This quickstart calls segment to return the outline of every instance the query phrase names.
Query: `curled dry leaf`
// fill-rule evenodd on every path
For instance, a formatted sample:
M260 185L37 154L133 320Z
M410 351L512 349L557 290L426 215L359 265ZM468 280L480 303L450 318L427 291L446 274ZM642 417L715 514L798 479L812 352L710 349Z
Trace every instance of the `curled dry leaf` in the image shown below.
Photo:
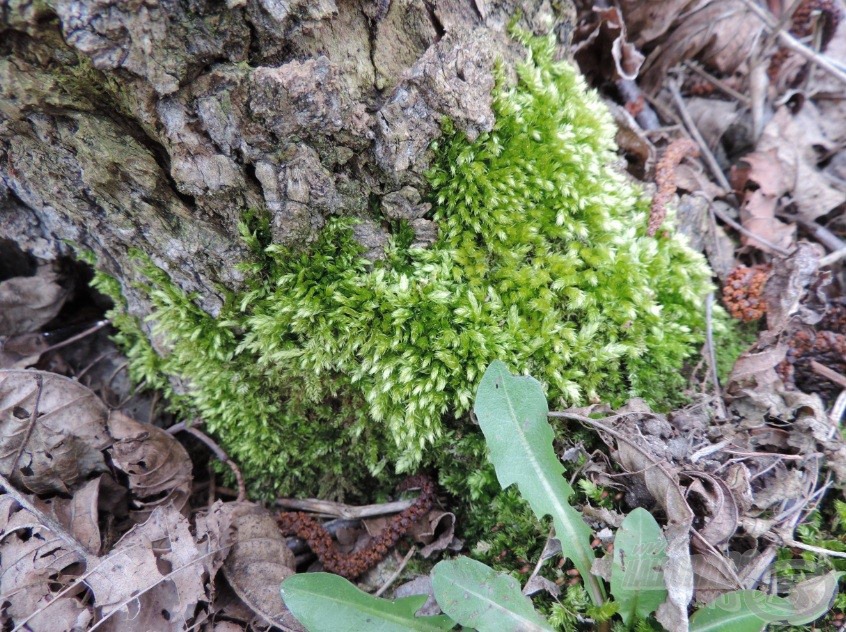
M769 252L773 251L765 242L786 250L791 246L795 238L796 229L794 225L788 225L775 217L780 198L790 190L790 182L777 155L772 151L759 151L746 155L743 159L741 165L732 168L732 184L742 200L740 215L742 225L754 235L761 237L765 241L759 241L745 235L741 236L742 243Z
M69 292L58 283L58 275L48 266L40 266L34 276L24 277L16 277L0 282L0 335L5 336L34 332L54 318L59 312L67 297Z
M620 79L634 80L637 76L644 57L633 44L627 41L626 26L619 9L593 7L593 16L595 20L584 30L576 31L574 38L577 43L572 50L582 72L588 76L601 77L611 81L616 81Z
M295 561L293 553L289 550L272 514L260 506L249 503L230 503L231 520L236 532L233 546L223 566L224 575L237 595L269 624L286 630L303 631L302 627L285 606L280 594L279 588L283 580L295 572Z
M77 592L84 592L81 585L78 591L58 596L64 587L80 575L83 559L72 550L64 547L59 539L41 524L37 516L20 506L8 495L0 496L0 558L3 562L0 577L0 593L3 597L3 607L0 611L0 623L4 629L10 629L28 618L28 630L86 630L93 617L93 611L75 596Z
M77 382L55 374L35 371L0 370L0 472L6 476L20 489L39 494L59 493L68 494L75 487L83 483L91 474L108 470L102 452L112 442L106 427L107 409L91 391Z
M188 522L174 506L154 508L148 520L126 533L107 556L103 557L85 580L94 594L94 601L102 620L107 619L100 629L124 632L158 630L188 629L193 625L199 604L210 600L206 588L212 576L211 565L218 551L208 551L207 542L199 546L191 534Z
M145 520L155 508L173 504L179 511L185 506L190 495L192 478L192 463L185 449L172 435L157 427L138 422L117 410L109 416L108 428L115 441L109 450L115 465L127 474L136 507L131 514L136 523Z
M424 545L420 550L421 557L428 558L435 552L446 550L454 540L455 517L453 513L436 510L432 510L417 522L410 532L415 541Z

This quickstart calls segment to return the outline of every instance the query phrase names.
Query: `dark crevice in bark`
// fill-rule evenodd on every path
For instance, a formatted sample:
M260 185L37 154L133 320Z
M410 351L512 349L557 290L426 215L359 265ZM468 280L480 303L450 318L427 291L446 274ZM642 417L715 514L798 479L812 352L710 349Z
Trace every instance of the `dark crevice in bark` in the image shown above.
M446 33L446 30L438 17L435 10L434 3L430 0L425 0L424 3L430 21L436 33L435 43L440 41Z

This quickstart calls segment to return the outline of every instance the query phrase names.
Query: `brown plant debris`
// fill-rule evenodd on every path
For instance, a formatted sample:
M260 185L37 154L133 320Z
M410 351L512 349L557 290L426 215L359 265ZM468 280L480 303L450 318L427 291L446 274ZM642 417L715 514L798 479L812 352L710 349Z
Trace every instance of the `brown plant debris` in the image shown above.
M676 182L675 169L686 156L699 156L699 149L694 142L684 137L673 141L667 148L656 166L656 182L658 189L652 203L649 220L648 235L653 237L663 223L666 216L666 205L676 192Z
M846 374L846 335L827 330L817 331L800 330L791 338L785 359L777 366L777 372L788 387L793 387L808 393L819 393L825 400L836 396L841 387L822 376L813 369L812 362L816 362L841 374Z
M791 20L792 24L790 32L798 38L804 38L813 35L818 23L820 32L820 50L824 51L833 38L841 19L841 12L835 0L803 0L794 13ZM770 64L767 71L771 81L775 81L791 54L790 50L781 46L772 56ZM805 76L802 72L798 77L794 78L794 83Z
M435 494L433 481L424 475L419 475L410 478L400 484L398 491L420 487L421 492L414 504L391 519L386 527L365 549L347 554L338 550L328 531L310 515L302 512L284 512L277 515L277 522L283 534L289 536L296 536L305 540L321 562L327 571L341 575L349 579L354 579L377 564L410 528L430 510L434 502Z
M723 287L723 301L731 316L745 322L751 322L759 320L766 312L766 303L763 296L764 288L771 272L771 265L758 265L752 267L738 266L728 276Z

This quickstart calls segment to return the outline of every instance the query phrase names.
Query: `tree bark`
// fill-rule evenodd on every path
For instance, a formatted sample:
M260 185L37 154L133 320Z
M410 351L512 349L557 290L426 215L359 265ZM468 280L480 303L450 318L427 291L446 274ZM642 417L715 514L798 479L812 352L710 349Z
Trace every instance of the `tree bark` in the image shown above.
M519 0L136 0L1 0L0 5L0 236L17 241L25 251L47 261L69 253L69 243L94 251L102 268L121 281L132 313L143 317L150 309L131 287L136 274L129 255L131 248L142 250L213 316L223 303L218 286L237 288L241 279L235 265L246 256L236 226L247 208L269 211L274 242L291 245L311 241L331 215L352 215L365 218L356 235L377 258L388 235L389 218L409 219L419 243L432 242L437 229L427 218L425 172L432 158L429 146L440 134L444 116L471 137L492 128L491 96L497 59L507 69L526 55L505 33L508 21L519 14L521 27L540 33L555 29L562 44L568 39L573 16L570 2Z

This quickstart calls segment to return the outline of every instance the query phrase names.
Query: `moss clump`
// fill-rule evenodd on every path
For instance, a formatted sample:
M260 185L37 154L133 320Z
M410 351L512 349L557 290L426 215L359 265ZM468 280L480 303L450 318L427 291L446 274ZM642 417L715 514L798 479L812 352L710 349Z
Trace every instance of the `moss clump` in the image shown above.
M496 357L544 382L552 407L601 400L619 403L633 394L664 403L681 390L680 368L703 329L700 298L709 288L710 273L703 259L674 235L646 236L648 201L614 169L614 125L605 109L571 66L553 61L550 41L529 41L530 59L519 67L517 85L500 85L495 96L496 127L472 142L448 128L435 150L439 160L428 176L440 237L429 250L410 248L401 226L385 261L370 267L352 236L350 220L334 219L306 252L268 244L266 221L259 217L245 223L244 235L256 253L245 292L231 297L219 320L211 319L157 269L145 264L156 331L170 341L170 353L157 361L156 371L189 381L191 389L176 404L198 412L252 479L278 492L341 493L391 463L401 473L435 461L431 446L450 446L458 434L472 432L465 422L479 378ZM139 353L138 373L150 370L149 356Z

